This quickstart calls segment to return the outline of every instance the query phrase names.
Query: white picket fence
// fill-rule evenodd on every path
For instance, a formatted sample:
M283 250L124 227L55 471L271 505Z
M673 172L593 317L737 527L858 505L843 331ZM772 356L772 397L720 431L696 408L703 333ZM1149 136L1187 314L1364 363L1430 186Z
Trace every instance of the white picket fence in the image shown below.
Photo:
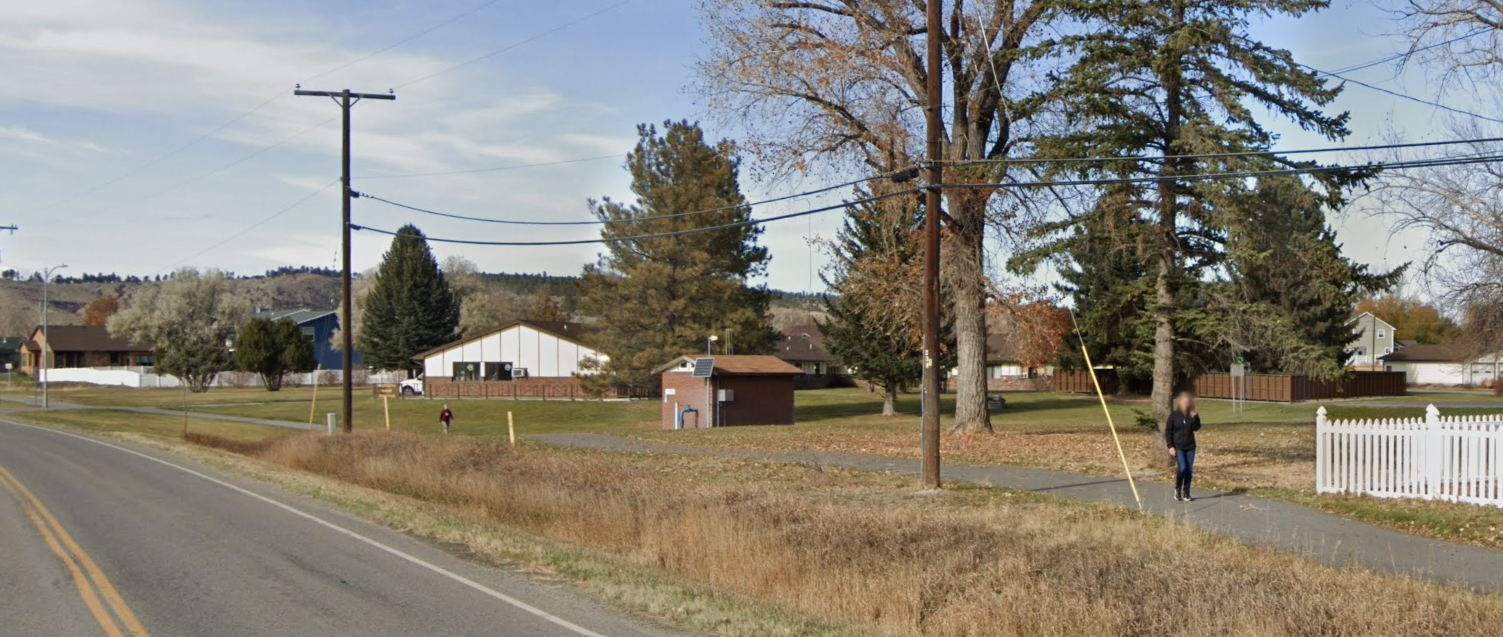
M39 371L39 375L54 383L69 382L138 388L177 388L181 386L179 379L172 375L156 373L153 367L124 367L56 368ZM323 370L318 372L289 374L284 379L284 386L309 386L316 382L326 386L340 383L342 376L341 370ZM262 381L258 375L248 374L237 380L234 372L221 372L214 380L213 387L262 387ZM370 372L354 376L358 382L365 384L395 384L406 378L405 372Z
M1348 493L1390 498L1413 498L1503 506L1503 414L1472 416L1441 416L1435 405L1429 405L1424 418L1399 418L1364 420L1330 420L1323 406L1317 412L1317 464L1316 471L1317 493Z

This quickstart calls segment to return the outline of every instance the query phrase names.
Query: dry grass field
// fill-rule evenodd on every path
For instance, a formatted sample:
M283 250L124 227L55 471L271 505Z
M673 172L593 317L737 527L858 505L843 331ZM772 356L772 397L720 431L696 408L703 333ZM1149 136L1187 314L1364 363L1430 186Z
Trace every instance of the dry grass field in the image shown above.
M960 486L935 494L915 494L907 477L703 457L644 456L521 448L490 442L377 432L335 437L297 435L256 442L196 436L197 443L227 448L271 463L483 515L506 525L655 568L801 614L852 624L870 635L1224 635L1397 636L1493 635L1503 614L1503 599L1367 572L1326 567L1268 550L1245 547L1154 516L1005 490ZM713 631L725 635L755 634L729 619Z

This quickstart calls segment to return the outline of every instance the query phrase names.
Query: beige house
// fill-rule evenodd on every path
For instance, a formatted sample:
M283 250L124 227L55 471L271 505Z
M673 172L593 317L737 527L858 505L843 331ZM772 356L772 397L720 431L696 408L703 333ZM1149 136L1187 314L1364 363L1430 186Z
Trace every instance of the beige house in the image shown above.
M153 347L133 344L126 340L110 336L104 327L69 325L54 325L44 330L40 327L35 328L30 337L22 346L21 372L34 376L42 364L43 356L47 357L47 367L60 368L137 366L149 367L154 364Z

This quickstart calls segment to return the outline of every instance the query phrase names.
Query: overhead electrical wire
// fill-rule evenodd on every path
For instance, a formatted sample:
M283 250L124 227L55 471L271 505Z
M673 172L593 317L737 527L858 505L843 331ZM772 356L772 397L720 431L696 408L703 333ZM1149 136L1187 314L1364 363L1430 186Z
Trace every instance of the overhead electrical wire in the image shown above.
M169 272L180 265L214 250L252 231L265 225L307 202L340 182L340 179L336 178L325 185L268 216L246 227L224 239L192 255L180 259L158 272L162 273Z
M717 213L764 205L813 196L876 180L889 178L890 175L872 176L811 190L759 201L702 210L669 214L641 219L585 220L577 221L539 221L491 218L461 215L422 208L386 199L363 192L354 193L357 198L369 199L412 211L446 218L487 223L535 226L573 226L602 225L620 223L636 223L651 220L669 219Z
M42 208L41 211L48 211L80 200L92 194L135 176L155 165L189 149L236 124L277 100L293 92L289 89L282 89L250 108L208 131L171 150L139 164L122 174L87 189L73 197L57 201ZM498 0L490 0L437 24L352 60L308 77L304 82L308 82L344 69L393 49L494 5Z
M1339 166L1316 166L1273 170L1206 173L1178 175L1055 181L1016 182L977 184L940 184L941 189L1005 189L1029 187L1099 186L1170 181L1200 181L1216 179L1245 179L1258 177L1339 172L1376 171L1485 163L1503 160L1500 154L1471 155L1459 157L1444 157L1386 163ZM726 224L659 233L590 239L547 241L490 241L425 237L428 242L491 246L528 247L601 244L638 240L664 238L752 226L847 208L852 205L873 202L921 191L921 187L876 196L870 196L825 207ZM402 236L393 231L351 223L351 229L395 236ZM654 220L695 213L676 213L642 220Z
M449 239L426 237L426 241L445 243L493 246L556 246L613 243L638 240L665 238L740 228L822 213L834 210L844 209L852 205L875 202L906 195L920 191L916 188L901 191L866 197L829 206L768 217L712 226L657 233L630 236L580 240L569 240L538 242L505 242ZM351 229L366 231L393 236L402 236L397 232L355 224L351 224ZM675 215L665 215L652 220L667 218Z
M394 88L401 88L425 81L439 75L453 71L511 50L591 19L630 3L633 0L622 0L581 17L561 24L551 29L512 43L479 56L465 61L408 81Z
M1008 158L957 160L947 160L940 162L947 165L958 166L988 164L1035 164L1088 163L1122 161L1160 161L1168 159L1212 159L1259 156L1314 154L1379 150L1392 150L1414 148L1503 142L1503 137L1488 137L1456 140L1378 144L1371 145L1280 150L1252 151L1154 156L1125 156L1058 158Z
M1488 27L1482 27L1467 33L1447 40L1382 58L1332 71L1333 74L1349 73L1396 61L1410 56L1417 53L1448 45L1468 39L1492 30Z

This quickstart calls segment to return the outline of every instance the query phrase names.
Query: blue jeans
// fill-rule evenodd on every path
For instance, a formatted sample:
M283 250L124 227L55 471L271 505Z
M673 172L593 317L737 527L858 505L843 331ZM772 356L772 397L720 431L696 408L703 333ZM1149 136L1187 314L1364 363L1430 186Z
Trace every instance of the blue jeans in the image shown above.
M1177 465L1176 484L1177 491L1182 491L1188 493L1192 480L1195 451L1190 451L1178 450L1175 456Z

